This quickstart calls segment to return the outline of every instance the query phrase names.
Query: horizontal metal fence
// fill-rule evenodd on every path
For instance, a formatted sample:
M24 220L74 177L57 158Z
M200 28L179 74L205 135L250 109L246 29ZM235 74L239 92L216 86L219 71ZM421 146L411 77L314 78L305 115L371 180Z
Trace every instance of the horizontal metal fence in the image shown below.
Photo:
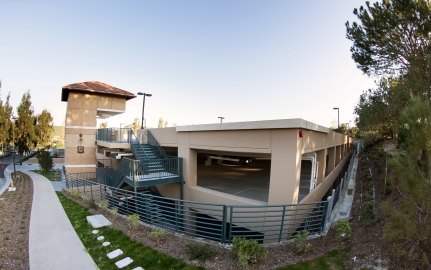
M96 140L101 141L116 143L130 143L130 133L131 129L129 128L106 128L102 129L98 129L96 133Z
M82 196L93 199L97 203L105 201L110 209L115 209L120 214L125 215L138 214L143 222L173 231L196 237L204 238L224 243L230 243L234 237L242 237L257 240L262 243L280 242L294 238L297 232L306 230L311 234L320 233L325 224L328 201L315 202L304 204L273 205L265 206L247 206L216 204L190 201L156 196L148 192L141 193L115 188L92 181L86 180L76 175L67 175L66 180L67 189L77 191Z

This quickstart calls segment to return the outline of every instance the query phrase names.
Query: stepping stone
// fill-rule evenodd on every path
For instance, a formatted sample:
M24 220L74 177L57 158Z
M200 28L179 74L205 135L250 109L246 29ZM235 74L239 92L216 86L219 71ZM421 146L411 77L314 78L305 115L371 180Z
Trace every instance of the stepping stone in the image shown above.
M118 268L122 268L127 266L133 262L133 260L129 257L127 257L123 259L115 263L115 264Z
M109 259L113 259L123 254L123 251L121 249L117 249L107 254L107 256Z
M96 229L99 228L112 225L112 223L102 215L94 215L92 216L88 216L86 217L87 221L91 224L92 227Z
M99 232L99 230L93 230L92 233L94 234L98 234Z
M137 267L131 270L146 270L140 266L138 267Z
M110 245L110 242L105 242L101 244L103 245L101 246L106 247Z
M101 241L104 240L104 236L101 236L97 237L97 240Z

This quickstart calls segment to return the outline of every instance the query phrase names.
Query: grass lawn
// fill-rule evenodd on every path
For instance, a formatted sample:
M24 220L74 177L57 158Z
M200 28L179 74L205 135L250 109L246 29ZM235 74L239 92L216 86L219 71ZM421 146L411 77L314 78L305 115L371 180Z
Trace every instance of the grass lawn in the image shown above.
M341 249L339 250L335 250L330 252L323 256L310 261L303 262L298 264L280 268L280 270L312 270L316 269L323 270L336 270L347 269L346 263L348 259L347 254L348 256L349 249Z
M51 171L47 173L42 172L44 171L38 170L32 170L35 172L42 175L51 181L60 181L61 179L61 172L59 170Z
M119 230L112 227L108 227L100 228L97 236L92 234L92 228L86 220L86 216L92 215L87 209L65 197L61 193L57 193L61 203L75 230L89 253L100 269L119 269L115 266L115 262L123 258L128 257L132 258L134 262L124 269L131 269L140 266L147 270L152 269L204 269L189 265L181 261L166 255L150 248L130 239ZM110 261L105 254L118 248L122 249L124 254ZM96 238L101 235L105 236L105 241L109 241L111 245L107 247L102 247L102 241L97 241Z

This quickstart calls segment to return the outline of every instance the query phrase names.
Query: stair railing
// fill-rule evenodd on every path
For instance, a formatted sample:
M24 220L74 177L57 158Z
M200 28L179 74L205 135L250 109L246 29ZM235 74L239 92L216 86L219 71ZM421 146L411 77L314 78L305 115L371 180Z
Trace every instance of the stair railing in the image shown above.
M129 137L130 139L130 144L133 152L140 162L140 168L141 172L140 177L142 179L147 177L145 175L151 174L152 177L158 178L169 177L173 175L182 175L182 159L177 157L168 155L159 144L151 132L147 129L148 144L155 155L159 157L158 159L152 159L148 157L148 153L143 149L135 133L131 129ZM159 164L163 167L163 171L155 172L151 172L151 166L156 165L154 164ZM144 155L144 158L139 157L138 149L142 149L141 150Z
M155 154L161 158L176 158L173 156L167 155L167 154L157 141L149 129L147 135L148 139L148 143L151 147Z
M121 161L117 170L114 171L113 175L107 177L106 182L109 186L118 187L119 183L120 184L124 177L128 177L134 181L136 181L142 177L140 176L144 174L140 166L140 164L139 160L135 160L123 157Z

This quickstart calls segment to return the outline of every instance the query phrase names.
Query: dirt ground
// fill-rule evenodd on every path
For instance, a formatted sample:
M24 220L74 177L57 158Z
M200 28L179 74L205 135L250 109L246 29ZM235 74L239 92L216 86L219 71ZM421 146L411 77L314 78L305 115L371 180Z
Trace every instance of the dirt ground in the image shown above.
M29 256L28 247L29 233L30 217L33 194L33 185L31 179L26 175L19 173L19 180L13 181L17 191L11 192L6 190L0 197L0 270L4 270L15 269L13 270L29 269Z
M384 234L383 229L386 221L386 217L381 204L386 201L396 206L398 199L396 192L384 196L385 178L386 156L381 143L373 147L366 150L359 156L359 160L357 172L355 194L352 210L351 220L352 228L352 234L349 245L351 249L350 256L351 260L349 269L426 269L420 265L408 260L399 258L392 250L388 244L384 239ZM365 195L370 179L367 175L371 169L371 177L374 189L374 205L373 209L374 219L364 218ZM390 167L388 167L387 179L391 177Z

